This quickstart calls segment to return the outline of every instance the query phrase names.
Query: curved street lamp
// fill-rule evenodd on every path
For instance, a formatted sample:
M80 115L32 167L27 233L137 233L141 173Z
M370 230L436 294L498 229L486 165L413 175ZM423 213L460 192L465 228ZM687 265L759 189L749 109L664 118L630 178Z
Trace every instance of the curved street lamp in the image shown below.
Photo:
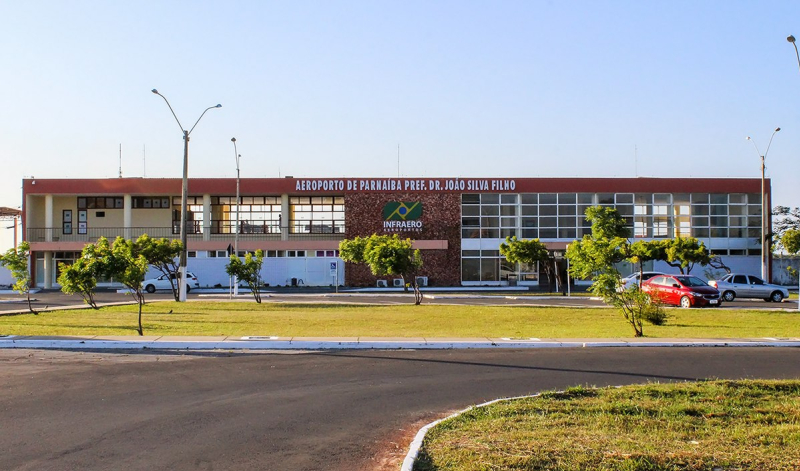
M179 301L183 302L186 301L186 272L188 251L187 244L187 234L186 230L187 218L188 174L188 149L190 134L197 125L207 111L214 108L222 108L220 104L206 108L194 124L188 131L183 127L171 106L166 97L159 93L157 89L151 89L152 93L162 97L171 111L183 133L184 143L184 150L181 203L181 214L180 237L182 245L182 251L180 256L179 297Z
M238 258L238 253L239 223L240 197L240 161L241 155L237 153L236 140L234 136L231 140L234 146L234 150L236 165L236 208L235 229L234 252ZM234 297L238 296L238 279L234 274L233 283L233 295Z
M798 48L795 41L796 41L795 36L791 35L787 37L787 41L791 43L794 46L798 63L799 69L800 67L800 52L798 52Z
M766 282L770 281L767 276L767 265L768 254L770 253L769 246L767 226L767 212L769 209L765 192L765 160L775 134L782 129L778 126L771 135L766 151L762 156L754 140L749 135L746 139L752 142L761 160L761 237L761 277Z

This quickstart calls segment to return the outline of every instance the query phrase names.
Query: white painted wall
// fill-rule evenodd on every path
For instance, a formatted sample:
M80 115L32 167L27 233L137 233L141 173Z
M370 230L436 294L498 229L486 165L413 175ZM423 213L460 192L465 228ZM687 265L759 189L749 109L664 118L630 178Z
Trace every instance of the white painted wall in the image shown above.
M296 278L298 286L333 286L336 282L331 274L330 263L337 262L338 284L343 287L344 279L344 261L333 257L301 257L297 258L286 257L264 258L261 274L264 282L270 286L291 286L292 278ZM228 258L189 258L187 262L188 270L197 276L201 287L229 286L230 281L224 267L228 262ZM159 272L151 269L148 278L158 276Z
M9 285L13 285L14 280L9 269L5 267L0 266L0 286L4 287Z

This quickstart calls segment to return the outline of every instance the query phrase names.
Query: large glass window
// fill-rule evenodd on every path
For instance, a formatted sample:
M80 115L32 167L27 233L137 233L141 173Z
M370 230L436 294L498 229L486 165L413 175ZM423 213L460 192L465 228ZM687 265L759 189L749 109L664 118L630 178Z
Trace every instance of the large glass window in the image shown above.
M216 234L228 234L236 232L237 208L238 210L239 231L243 234L280 234L282 222L281 217L281 198L277 196L248 196L240 197L240 203L237 207L235 196L221 196L211 198L211 233Z
M290 222L289 227L291 233L345 233L344 196L326 196L324 197L290 197Z
M187 200L186 234L198 234L202 233L203 223L203 197L189 196ZM172 234L180 234L181 210L181 197L173 197L172 224Z

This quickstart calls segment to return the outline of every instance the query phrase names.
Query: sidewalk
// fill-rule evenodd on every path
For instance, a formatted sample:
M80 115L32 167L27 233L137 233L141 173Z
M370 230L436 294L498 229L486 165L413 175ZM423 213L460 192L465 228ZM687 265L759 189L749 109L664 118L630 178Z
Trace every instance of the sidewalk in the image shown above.
M56 337L17 336L0 336L0 348L28 348L93 350L97 349L122 350L318 350L351 349L508 349L535 348L583 348L606 347L800 347L800 338L702 339L654 339L646 338L612 339L470 338L357 338L266 337L250 336L238 337L117 336Z

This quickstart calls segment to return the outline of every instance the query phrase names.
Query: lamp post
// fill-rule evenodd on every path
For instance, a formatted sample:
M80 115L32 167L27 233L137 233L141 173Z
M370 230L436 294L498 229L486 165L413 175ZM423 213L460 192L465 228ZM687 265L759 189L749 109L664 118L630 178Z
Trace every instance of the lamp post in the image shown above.
M791 43L794 47L796 52L796 56L798 64L799 69L800 67L800 52L798 52L798 48L796 44L796 40L794 36L790 34L787 38L787 41ZM798 287L799 289L798 293L800 296L800 277L799 275L798 283ZM798 302L798 310L800 310L800 297L799 295Z
M798 52L798 48L796 44L796 40L794 36L792 35L791 35L787 37L787 41L791 43L794 46L798 63L799 69L800 67L800 52Z
M752 142L761 160L761 236L761 276L764 281L769 282L767 274L767 262L770 251L768 246L769 244L767 236L768 235L767 226L767 212L769 209L765 192L765 160L772 142L774 136L781 128L777 127L772 134L767 147L766 152L762 155L759 150L753 139L749 135L746 139Z
M182 251L180 256L179 281L179 302L185 302L187 293L186 286L186 272L188 251L187 244L187 236L186 227L188 214L187 209L188 183L188 150L190 135L193 130L207 111L214 108L222 108L220 104L206 108L194 124L188 131L184 129L178 118L167 99L155 89L152 89L152 93L162 97L171 111L183 133L184 145L183 171L182 178L181 213L180 237L182 245Z
M230 139L233 142L236 165L236 208L234 248L234 253L238 258L238 253L239 223L240 195L240 159L241 155L237 153L236 138L234 137ZM233 295L238 297L238 280L235 274L233 280L234 287L233 288Z

